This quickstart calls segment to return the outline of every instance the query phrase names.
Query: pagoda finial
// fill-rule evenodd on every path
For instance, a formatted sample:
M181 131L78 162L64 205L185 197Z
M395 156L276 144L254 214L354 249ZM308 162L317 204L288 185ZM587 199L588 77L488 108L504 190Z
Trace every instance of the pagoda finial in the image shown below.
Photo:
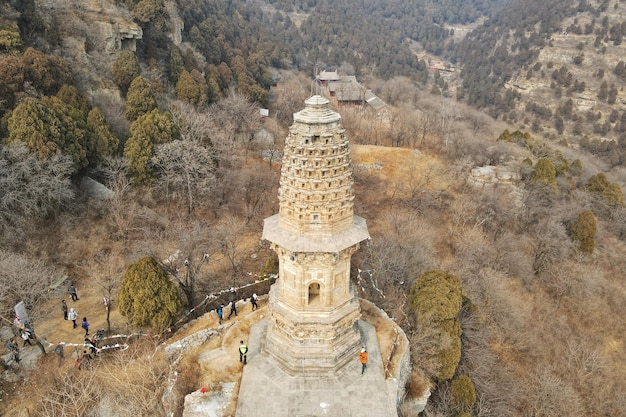
M319 66L317 62L316 62L314 66L314 77L313 81L311 85L311 96L316 95L321 95L320 93L319 72Z

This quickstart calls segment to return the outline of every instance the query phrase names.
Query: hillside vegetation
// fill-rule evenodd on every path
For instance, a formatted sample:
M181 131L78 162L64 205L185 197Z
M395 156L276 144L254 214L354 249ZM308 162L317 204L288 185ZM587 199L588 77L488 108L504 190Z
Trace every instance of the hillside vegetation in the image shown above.
M620 416L626 409L625 305L626 229L623 110L623 1L416 1L188 1L0 1L0 314L10 318L14 304L24 299L36 326L52 343L67 337L80 344L82 335L56 330L49 315L60 315L59 300L71 280L88 295L82 310L103 317L100 293L112 301L112 331L149 333L167 328L208 294L248 283L276 268L269 250L259 241L263 219L277 212L280 149L293 115L310 93L313 69L340 67L340 73L353 73L389 105L382 117L358 108L339 108L353 147L356 213L367 219L373 240L354 256L353 275L362 295L392 315L410 337L414 370L402 416L415 416L413 401L427 385L433 391L425 416ZM170 370L193 376L198 361L190 354L170 363L147 342L116 358L94 363L106 392L96 393L86 371L77 379L69 362L60 367L50 355L40 359L37 374L20 368L3 373L24 378L23 388L3 382L0 412L7 416L97 415L115 404L132 404L136 415L166 415L160 399ZM157 316L148 311L155 306L132 297L147 267L155 275L150 283L166 281L168 310ZM108 186L108 199L96 198L80 184L87 174ZM123 28L133 38L112 46L112 27ZM434 72L422 57L425 52L448 63ZM177 399L198 388L191 383L177 386ZM21 401L25 391L35 392L47 401ZM270 109L270 118L259 120L259 107ZM464 37L456 33L471 26ZM492 117L469 106L485 109Z

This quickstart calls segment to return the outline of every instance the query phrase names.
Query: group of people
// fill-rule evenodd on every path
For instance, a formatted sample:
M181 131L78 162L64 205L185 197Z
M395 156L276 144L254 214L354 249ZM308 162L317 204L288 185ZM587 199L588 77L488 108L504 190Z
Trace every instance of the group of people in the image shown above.
M229 314L227 318L228 320L233 314L237 317L237 311L236 300L232 300L229 304L230 306L230 310ZM224 312L224 305L220 304L216 310L217 315L219 324L221 324L223 320ZM249 299L252 306L253 311L258 308L258 296L254 293Z
M64 298L61 302L61 307L63 314L63 319L72 321L73 325L73 328L77 328L77 324L78 314L73 307L68 309L68 306ZM69 295L74 302L78 301L77 288L71 282L68 291ZM83 317L81 324L81 326L85 331L85 338L89 333L89 324L87 318Z

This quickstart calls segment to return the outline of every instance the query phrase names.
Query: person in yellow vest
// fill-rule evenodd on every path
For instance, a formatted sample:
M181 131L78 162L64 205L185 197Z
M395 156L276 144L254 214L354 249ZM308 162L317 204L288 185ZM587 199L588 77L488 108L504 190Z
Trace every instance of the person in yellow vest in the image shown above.
M240 341L239 351L240 361L241 362L243 362L244 366L247 362L247 358L248 348L246 344L245 345L243 341Z
M360 352L359 355L359 359L362 365L362 371L361 375L363 375L366 369L368 361L368 354L365 348L366 347L363 347Z

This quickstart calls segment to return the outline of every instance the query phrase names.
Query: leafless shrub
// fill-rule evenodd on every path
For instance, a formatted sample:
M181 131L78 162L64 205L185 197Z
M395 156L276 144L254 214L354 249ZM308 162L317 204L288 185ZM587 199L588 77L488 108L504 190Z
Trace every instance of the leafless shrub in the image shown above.
M550 370L545 369L538 371L527 390L528 398L527 403L524 416L535 417L572 416L584 414L583 402L571 385L554 375Z
M2 315L12 317L10 313L18 302L23 301L28 307L33 307L31 320L37 317L37 303L48 296L50 288L65 276L63 271L41 259L6 250L0 249L0 310Z
M152 162L158 176L157 187L167 199L180 200L184 201L188 213L192 212L197 206L201 205L212 192L215 187L215 152L210 148L200 143L190 140L178 140L163 144L157 146Z
M71 157L60 155L44 161L40 161L23 146L0 146L0 235L9 242L13 242L23 236L25 231L31 229L33 225L57 213L74 199L74 192L71 186L70 177L74 169Z
M248 98L233 91L229 96L210 106L207 112L210 119L213 122L211 138L213 144L219 151L243 147L247 146L253 138L253 134L260 128L260 122L259 109L257 105L251 102Z

